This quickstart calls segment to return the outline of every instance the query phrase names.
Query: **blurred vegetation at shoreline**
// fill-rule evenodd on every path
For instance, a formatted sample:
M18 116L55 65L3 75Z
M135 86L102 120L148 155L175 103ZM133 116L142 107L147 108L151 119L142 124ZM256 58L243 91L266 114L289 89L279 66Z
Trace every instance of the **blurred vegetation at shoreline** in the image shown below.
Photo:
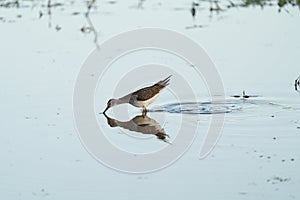
M294 6L298 6L300 9L300 0L195 0L193 1L189 1L194 5L198 5L208 3L210 4L209 10L212 11L222 10L227 9L234 7L239 7L258 6L262 7L267 6L277 6L280 8L282 8L288 5ZM66 3L69 3L74 4L76 0L64 1L57 1L45 0L41 1L35 0L0 0L0 7L9 8L14 7L18 7L16 8L22 7L23 4L27 4L30 2L35 4L36 5L40 5L43 7L53 7L62 6ZM147 0L137 0L136 3L138 8L142 8L146 1ZM108 0L106 1L100 1L98 2L104 3L115 4L119 2L116 0ZM87 6L92 4L90 3L96 3L96 0L84 0L84 1L87 5Z
M98 32L96 29L90 16L91 12L98 13L102 5L109 4L113 6L121 2L120 0L70 0L66 0L62 1L58 0L0 0L0 9L21 9L27 9L36 10L38 19L46 17L48 18L48 27L53 28L54 27L56 31L60 31L63 28L58 24L52 27L52 11L59 10L69 11L71 16L80 15L86 19L86 23L78 29L84 34L92 33L94 36L94 42L98 48ZM278 8L278 12L284 11L289 14L289 9L295 8L300 10L300 0L197 0L173 1L171 4L162 0L156 2L158 6L166 5L175 11L184 11L194 19L197 17L197 14L205 12L210 19L216 14L217 15L235 8L259 7L262 9L265 7L273 7ZM151 7L150 0L132 0L128 2L128 8L131 9L141 9L140 10ZM185 27L186 29L201 28L205 27L208 25L199 24L195 24L195 19L193 24ZM12 19L8 18L0 14L0 22L15 22L16 18ZM22 18L22 13L18 13L17 18ZM122 1L124 5L124 1Z

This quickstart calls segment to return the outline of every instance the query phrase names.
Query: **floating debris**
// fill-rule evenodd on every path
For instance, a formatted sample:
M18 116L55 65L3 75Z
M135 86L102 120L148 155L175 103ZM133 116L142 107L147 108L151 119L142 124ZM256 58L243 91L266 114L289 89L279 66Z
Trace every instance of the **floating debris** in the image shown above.
M199 28L203 28L208 26L206 25L194 25L190 26L187 26L186 29L190 29Z
M40 20L43 16L43 12L41 11L39 11L39 18Z
M75 15L73 16L78 15L81 13L79 12L73 12L72 15Z
M247 192L239 192L240 195L247 195Z
M194 19L195 19L196 13L196 7L200 6L199 5L199 3L193 2L192 4L192 8L190 10L191 14L193 18Z
M36 192L32 192L32 195L35 196L45 197L51 195L47 192L46 191L43 187L41 190Z
M255 97L260 97L257 95L247 95L245 91L246 90L243 90L242 95L233 95L230 97L239 98L245 99Z
M91 27L90 27L85 26L81 27L80 31L83 33L89 33L93 30L92 29Z
M145 0L139 0L137 7L139 9L144 9L143 5L144 5Z
M55 31L60 31L62 28L58 25L56 25L55 29L57 30Z
M19 8L20 6L20 4L18 0L14 0L16 1L11 1L2 3L1 2L0 7L10 8L15 7Z
M112 1L107 1L108 4L116 4L118 2L116 1L110 0Z
M277 176L275 176L271 179L268 179L267 182L270 182L272 180L272 184L282 183L283 182L287 182L291 180L290 178L284 178Z
M294 86L296 91L300 92L299 90L300 88L300 75L295 81Z
M48 0L47 6L48 8L53 7L61 7L65 5L62 3L51 3L51 0Z
M191 8L191 13L193 18L195 18L196 12L196 10L194 6Z

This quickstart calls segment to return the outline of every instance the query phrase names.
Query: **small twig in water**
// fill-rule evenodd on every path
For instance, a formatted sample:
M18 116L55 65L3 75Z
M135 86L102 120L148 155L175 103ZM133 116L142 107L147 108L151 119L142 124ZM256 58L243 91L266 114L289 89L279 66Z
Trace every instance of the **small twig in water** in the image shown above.
M98 34L92 22L92 21L89 16L90 12L91 9L94 4L95 4L96 0L90 0L92 1L88 2L87 8L87 12L86 12L85 16L89 25L90 29L94 34L94 42L97 48L98 49L99 49L98 38Z

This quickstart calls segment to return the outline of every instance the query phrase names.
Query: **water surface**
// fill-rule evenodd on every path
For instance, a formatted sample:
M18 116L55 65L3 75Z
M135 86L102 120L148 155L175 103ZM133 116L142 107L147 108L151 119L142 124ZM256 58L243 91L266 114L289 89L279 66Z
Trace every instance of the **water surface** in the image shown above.
M105 198L114 199L181 199L185 198L224 199L299 199L300 127L300 94L294 90L294 81L300 74L299 51L300 47L299 8L287 5L279 14L277 6L234 8L211 15L207 4L201 4L194 21L190 14L191 2L181 1L176 2L170 1L145 1L142 9L137 9L137 2L118 1L114 3L104 2L96 9L92 9L90 16L99 34L98 39L99 43L123 31L143 27L161 27L178 31L192 38L204 47L216 65L223 80L226 94L226 101L215 104L210 102L204 85L194 86L197 93L197 100L184 104L178 103L168 91L164 92L150 108L149 117L157 122L169 136L168 141L171 143L176 136L182 114L188 119L181 124L188 131L197 124L199 128L194 142L182 158L166 169L150 174L134 175L117 172L98 163L83 147L76 133L72 112L72 94L74 84L82 63L95 47L94 34L82 29L90 26L84 15L87 6L83 3L73 4L67 1L63 6L52 7L50 17L47 7L28 1L25 6L7 8L1 6L0 17L1 71L0 75L1 95L1 136L0 143L2 163L0 170L0 198L5 199L80 199L84 198L93 199ZM99 115L99 122L111 141L132 152L143 152L159 150L170 144L159 139L155 136L129 131L120 127L112 128L107 124L107 120L103 115ZM222 135L212 153L204 160L197 159L199 151L210 123L211 115L226 112L226 118ZM172 59L164 60L153 52L147 54L163 62L174 65L176 69L185 73L182 69L190 70L180 60ZM99 96L96 112L102 111L111 95L108 88L104 96ZM127 121L140 114L141 111L129 106L130 116L118 120ZM248 95L258 95L258 97L246 99L233 98L232 95L241 95L244 89ZM118 76L108 76L106 80L117 80ZM196 28L186 28L196 24Z

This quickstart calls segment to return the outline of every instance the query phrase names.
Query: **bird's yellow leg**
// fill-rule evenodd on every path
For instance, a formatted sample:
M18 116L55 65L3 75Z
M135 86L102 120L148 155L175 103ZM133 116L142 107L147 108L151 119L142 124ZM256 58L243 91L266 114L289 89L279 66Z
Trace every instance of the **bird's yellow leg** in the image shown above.
M145 117L147 113L147 111L146 107L143 107L142 116Z

